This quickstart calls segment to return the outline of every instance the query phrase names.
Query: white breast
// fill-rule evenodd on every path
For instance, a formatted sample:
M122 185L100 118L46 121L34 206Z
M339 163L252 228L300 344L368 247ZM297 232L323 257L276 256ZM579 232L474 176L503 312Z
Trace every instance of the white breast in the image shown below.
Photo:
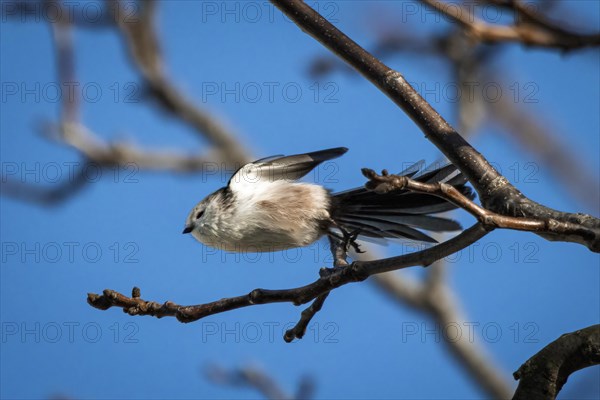
M234 205L226 212L215 213L207 222L201 231L195 233L196 238L207 245L229 251L242 252L268 252L309 245L318 239L323 233L323 227L329 220L329 193L321 186L311 184L280 181L246 185L243 190L234 191Z

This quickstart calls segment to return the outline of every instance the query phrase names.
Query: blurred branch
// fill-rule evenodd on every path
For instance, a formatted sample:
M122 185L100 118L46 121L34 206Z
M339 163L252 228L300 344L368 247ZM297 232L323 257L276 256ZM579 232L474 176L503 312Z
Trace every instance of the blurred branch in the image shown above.
M570 31L552 22L518 0L501 0L489 1L511 10L515 13L516 22L511 26L489 24L475 16L472 7L466 7L459 3L454 2L450 4L440 0L419 0L424 4L458 23L469 35L480 41L487 42L517 42L529 46L557 48L564 50L573 50L588 47L595 47L600 45L600 34L581 34Z
M282 400L309 399L314 396L314 384L312 380L306 377L302 378L295 396L289 394L282 390L275 380L262 370L256 367L245 367L231 370L227 370L216 365L212 365L207 368L206 373L207 377L213 382L218 384L239 387L249 387L255 389L268 400Z
M442 278L444 266L442 261L438 261L429 268L427 279L424 283L413 282L394 273L381 274L373 276L373 282L393 299L401 304L406 304L415 309L424 313L434 319L446 346L457 360L475 381L490 397L498 399L506 399L511 397L512 390L501 374L486 355L482 348L469 338L462 338L458 340L447 340L447 336L443 334L443 329L454 324L462 325L465 320L459 311L454 297Z
M90 164L86 161L66 179L59 183L51 186L45 186L28 184L13 178L2 176L0 186L2 195L8 197L18 200L45 206L51 206L59 204L63 202L80 191L90 182L86 172Z
M54 205L59 204L80 191L89 181L85 172L90 164L86 158L83 164L66 179L59 183L51 186L44 186L34 185L5 176L1 176L1 191L2 195L19 200L45 205ZM56 56L56 65L60 82L75 82L75 71L72 32L69 20L63 17L50 25ZM78 120L79 108L79 98L75 92L70 96L62 96L61 109L61 120L67 123L74 123ZM23 7L27 6L19 3Z
M537 156L561 182L563 186L583 204L593 210L598 210L598 205L600 201L600 189L598 177L588 166L585 159L571 149L569 143L561 139L555 128L546 121L541 121L523 108L503 96L496 103L487 103L486 105L490 110L489 114L495 123L504 127L502 132L518 143L526 150ZM488 81L494 81L491 77Z
M83 125L76 123L64 123L59 129L61 133L60 137L62 141L77 150L99 166L109 166L116 165L125 166L133 164L140 169L147 170L182 172L197 172L205 168L207 164L216 159L211 157L191 156L183 155L174 151L169 152L165 150L157 151L142 150L130 143L118 142L105 142Z
M59 81L63 84L67 82L77 82L76 75L75 58L73 40L73 32L71 23L66 15L61 14L62 18L57 21L50 24L55 51L56 69ZM75 92L70 96L62 96L61 106L61 121L68 122L74 122L78 120L79 113L80 99L79 93ZM48 1L55 4L60 8L58 1Z
M445 35L435 36L424 38L413 34L413 32L403 32L402 36L394 33L388 33L381 35L380 39L372 48L371 53L378 58L385 58L401 51L405 51L420 55L436 54L444 44L446 40ZM337 57L321 56L313 60L309 67L308 71L309 75L315 78L337 71L352 73L356 72L350 67L342 62Z
M388 67L331 24L317 12L300 0L272 0L273 4L277 7L301 28L353 67L369 80L401 108L420 128L429 140L438 147L454 165L458 166L467 177L479 194L483 206L491 211L504 215L545 220L548 225L553 220L572 226L576 225L582 229L567 235L548 228L541 230L539 235L548 240L559 240L583 244L595 252L600 252L600 220L589 215L568 213L551 209L535 202L526 197L503 176L447 122L437 112L406 80L402 74Z
M62 97L61 123L56 130L45 132L47 136L52 137L67 144L80 152L89 160L101 166L106 166L135 164L138 168L143 169L181 171L190 171L201 170L209 160L202 157L181 155L174 152L159 151L153 152L142 150L130 144L122 143L106 143L82 124L78 123L79 105L79 98L75 95ZM77 81L75 72L76 68L71 26L68 20L68 14L64 12L62 20L51 24L56 51L57 73L59 81L63 84ZM127 15L123 11L119 15Z
M154 23L156 4L154 0L140 1L140 12L137 19L118 19L117 24L127 44L133 62L151 93L167 111L189 124L204 138L208 139L219 153L220 158L232 166L240 166L250 161L248 154L241 144L212 116L198 108L180 92L174 86L165 75L162 57ZM116 4L119 8L121 3L117 0ZM117 15L126 15L123 11Z
M201 171L211 163L223 161L230 168L236 168L250 160L241 145L213 117L197 108L171 85L163 73L162 61L153 24L155 1L139 2L142 11L137 19L123 9L120 1L114 1L110 12L102 13L111 16L126 38L135 61L152 92L173 115L189 123L204 137L208 138L213 147L206 155L187 155L172 151L150 151L125 142L106 142L79 121L80 99L75 92L69 96L62 96L60 115L60 123L43 130L44 135L75 149L84 156L85 162L76 174L58 185L45 187L27 183L3 176L1 181L2 195L21 200L46 205L54 205L64 201L74 195L89 182L84 172L89 165L102 168L116 166L127 167L133 164L136 168L156 171L189 172ZM74 13L66 11L62 2L52 0L53 4L61 10L61 18L50 23L55 52L58 80L63 84L77 82L73 41L73 23L71 17ZM15 6L22 7L26 13L28 5L17 2ZM81 26L90 26L80 21Z
M563 335L545 347L526 362L514 373L514 378L520 382L512 400L542 400L555 399L570 375L581 369L600 364L600 325L594 325L587 328Z

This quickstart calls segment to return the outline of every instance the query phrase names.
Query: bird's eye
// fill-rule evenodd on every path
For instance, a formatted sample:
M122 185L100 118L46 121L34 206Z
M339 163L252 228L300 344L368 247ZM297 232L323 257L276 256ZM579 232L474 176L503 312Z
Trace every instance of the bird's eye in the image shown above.
M201 218L204 213L204 210L200 211L196 214L196 219L197 219Z

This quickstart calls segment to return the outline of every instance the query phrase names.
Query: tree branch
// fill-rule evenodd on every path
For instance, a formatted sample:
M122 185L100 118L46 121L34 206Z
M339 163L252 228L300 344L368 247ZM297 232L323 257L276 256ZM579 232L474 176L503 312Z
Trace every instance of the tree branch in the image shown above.
M53 206L63 202L83 189L90 181L86 173L90 163L86 161L70 176L59 183L51 185L45 185L29 184L13 178L2 176L0 186L2 195L8 197L18 200L37 204L45 206Z
M563 335L545 347L526 362L513 374L516 380L519 380L519 384L512 400L544 400L555 399L570 375L581 369L600 364L600 325L594 325L587 328Z
M522 218L511 217L492 212L476 204L453 186L442 182L430 183L425 183L413 180L406 176L390 175L385 169L380 176L370 169L362 168L363 175L370 180L365 186L377 193L386 193L390 191L406 189L415 192L430 194L443 198L472 214L482 224L491 228L501 228L533 232L541 234L546 234L566 236L579 236L584 240L588 241L587 246L591 248L596 248L600 246L600 229L589 229L577 224L550 219Z
M484 207L503 215L553 220L582 226L582 232L572 235L549 233L539 233L545 239L573 242L583 244L595 252L600 252L600 220L589 215L566 213L551 209L528 199L503 176L447 122L432 107L405 79L402 74L390 68L374 57L301 0L271 0L273 4L283 12L303 30L344 60L369 80L401 108L419 127L428 139L440 149L452 163L459 167L477 191ZM588 232L593 232L594 237L587 236Z
M148 315L158 317L175 317L181 322L188 323L212 315L240 308L262 304L288 302L297 305L304 304L337 288L350 283L362 281L373 275L418 265L427 266L439 259L452 254L472 244L487 234L491 230L478 223L451 239L428 249L395 257L371 261L356 261L344 268L335 268L322 273L320 278L308 285L291 289L276 290L256 289L247 294L198 305L184 306L168 301L163 304L141 299L139 288L134 288L131 298L110 289L104 290L102 295L89 293L87 300L91 306L103 310L113 307L118 307L130 315Z
M301 313L301 317L298 323L292 328L286 331L284 335L284 340L289 343L296 339L302 339L310 322L316 313L320 311L327 297L329 296L330 292L326 292L325 294L319 295L313 303Z
M529 46L557 48L564 50L573 50L588 47L595 47L600 45L600 34L579 34L568 30L552 23L517 0L497 0L492 2L514 11L517 21L513 26L497 25L491 25L476 17L473 12L473 7L469 8L455 2L451 4L437 0L419 0L424 4L453 20L464 28L469 35L483 42L517 42Z
M558 131L552 120L536 118L527 107L509 100L509 96L502 96L495 102L486 101L480 92L472 92L473 96L461 95L456 105L458 130L466 138L487 118L503 128L500 132L513 140L540 159L567 190L589 209L596 210L600 196L597 174L587 168L587 162L574 150L569 142L559 139L565 134ZM507 67L500 68L504 74L498 74L497 56L502 54L501 47L495 46L492 52L490 47L468 39L462 28L455 26L443 32L425 36L415 36L410 27L394 25L393 32L381 33L377 43L372 46L371 53L379 58L393 56L405 52L420 57L424 55L440 56L442 60L448 63L447 68L453 71L454 78L453 82L461 87L461 93L467 93L471 84L476 81L484 85L508 82L512 79L506 74ZM336 58L322 57L315 60L311 68L311 73L318 76L331 73L335 70L355 72ZM508 85L502 84L502 93L510 92Z

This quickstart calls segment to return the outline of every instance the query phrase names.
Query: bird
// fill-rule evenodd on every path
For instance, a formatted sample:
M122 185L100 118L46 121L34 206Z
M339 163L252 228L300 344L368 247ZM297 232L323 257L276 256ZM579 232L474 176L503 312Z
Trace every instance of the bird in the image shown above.
M452 219L431 215L455 209L455 205L437 196L412 192L402 189L379 194L362 187L337 193L333 193L321 185L298 181L323 162L340 157L349 150L345 146L289 156L276 155L245 164L234 173L226 185L207 196L193 207L185 222L184 234L191 234L197 241L214 248L231 252L271 252L307 246L327 235L331 240L351 241L356 250L360 251L354 241L359 237L385 241L396 239L435 243L437 241L422 231L441 232L462 230L460 224ZM399 174L421 182L444 182L454 186L470 199L474 197L470 188L466 185L467 179L452 163L430 171L423 170L421 162L413 165Z

